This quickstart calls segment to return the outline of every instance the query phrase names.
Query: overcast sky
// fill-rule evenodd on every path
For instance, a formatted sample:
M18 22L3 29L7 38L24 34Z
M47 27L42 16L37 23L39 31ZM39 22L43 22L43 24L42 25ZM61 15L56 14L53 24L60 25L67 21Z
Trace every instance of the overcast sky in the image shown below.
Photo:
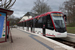
M21 17L28 12L30 12L34 5L34 2L37 0L16 0L16 1L13 7L12 8L13 12L14 11L13 15L14 13L14 16L20 18ZM45 0L46 3L48 3L48 6L49 4L53 12L54 11L58 11L59 10L59 6L62 5L63 2L67 0Z

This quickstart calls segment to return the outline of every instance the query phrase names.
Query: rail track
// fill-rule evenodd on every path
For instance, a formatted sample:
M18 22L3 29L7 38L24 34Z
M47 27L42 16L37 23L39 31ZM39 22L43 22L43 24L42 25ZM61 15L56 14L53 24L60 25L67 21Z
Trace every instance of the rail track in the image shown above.
M52 39L59 42L72 47L75 48L75 42L71 42L66 40L64 40L60 38L50 38Z

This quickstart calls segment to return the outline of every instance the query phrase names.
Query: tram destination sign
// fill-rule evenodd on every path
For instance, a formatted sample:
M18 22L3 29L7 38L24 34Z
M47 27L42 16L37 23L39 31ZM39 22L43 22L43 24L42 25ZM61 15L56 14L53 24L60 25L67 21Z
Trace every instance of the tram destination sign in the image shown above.
M61 14L57 14L55 13L51 15L56 16L63 16L63 14L59 13Z

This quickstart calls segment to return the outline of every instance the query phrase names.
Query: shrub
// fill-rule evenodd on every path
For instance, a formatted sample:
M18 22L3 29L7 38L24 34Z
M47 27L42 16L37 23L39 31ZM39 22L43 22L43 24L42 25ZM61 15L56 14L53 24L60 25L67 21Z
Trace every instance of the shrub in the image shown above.
M75 23L71 23L66 26L68 27L75 27Z

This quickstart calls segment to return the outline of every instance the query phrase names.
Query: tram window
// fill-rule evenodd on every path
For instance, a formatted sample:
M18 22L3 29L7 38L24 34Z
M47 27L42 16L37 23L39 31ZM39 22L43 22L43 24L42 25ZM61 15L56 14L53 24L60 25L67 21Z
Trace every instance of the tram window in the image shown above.
M22 22L22 26L24 27L24 22Z
M47 18L47 28L51 29L52 31L54 29L52 21L50 15L48 15Z
M33 28L33 20L31 20L31 25Z
M30 21L28 21L28 25L30 28Z
M42 28L43 24L43 21L41 16L38 21L38 27L41 28Z
M28 20L28 28L30 24Z
M26 22L26 26L29 27L29 24L27 20Z
M46 16L44 16L43 18L43 22L45 25L46 21Z
M25 28L26 26L26 22L24 22L25 24Z
M32 24L32 20L30 20L29 22L29 26L30 28Z
M22 23L21 21L21 25L22 27Z
M36 17L35 22L35 26L37 29L38 25L38 21Z
M35 27L35 19L33 19L33 27Z
M36 19L33 19L33 23L37 22L36 21Z
M41 16L38 20L38 23L42 23L42 18Z

